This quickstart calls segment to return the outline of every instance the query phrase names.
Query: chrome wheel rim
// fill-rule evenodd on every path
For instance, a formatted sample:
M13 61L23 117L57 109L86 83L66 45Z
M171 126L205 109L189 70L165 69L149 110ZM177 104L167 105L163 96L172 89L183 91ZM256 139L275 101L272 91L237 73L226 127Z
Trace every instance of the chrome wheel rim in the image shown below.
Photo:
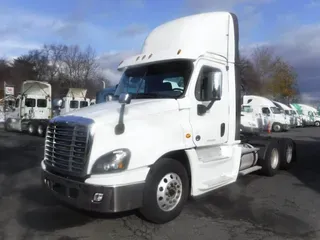
M293 151L293 146L292 145L288 145L287 147L286 154L286 159L287 163L290 163L292 161Z
M275 148L274 148L271 153L271 165L272 169L276 169L278 165L279 161L279 153L277 149Z
M158 185L157 190L157 203L160 209L166 212L173 210L179 203L181 199L182 193L182 182L179 176L175 173L167 173L161 180Z

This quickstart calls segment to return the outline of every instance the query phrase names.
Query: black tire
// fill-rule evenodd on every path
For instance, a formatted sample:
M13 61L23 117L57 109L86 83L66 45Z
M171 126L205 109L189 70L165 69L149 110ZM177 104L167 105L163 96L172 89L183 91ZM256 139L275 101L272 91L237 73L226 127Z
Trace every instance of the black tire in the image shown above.
M284 170L287 170L291 168L293 164L296 160L296 147L294 142L292 139L288 138L289 139L283 139L282 142L281 152L280 163L280 168ZM290 150L291 147L291 152Z
M33 123L29 123L28 126L27 130L29 135L36 135L37 131L37 125Z
M189 190L190 188L188 175L186 169L183 164L178 161L174 159L168 158L161 158L153 165L148 174L144 191L143 198L143 205L140 209L140 213L149 221L155 223L162 224L170 221L176 218L180 214L189 195ZM175 197L168 197L169 198L177 201L177 205L171 210L165 211L159 207L157 194L158 190L158 185L162 183L165 185L171 182L174 186L178 186L180 184L174 185L174 184L172 175L169 175L169 182L166 182L164 178L169 173L177 174L181 180L182 187L175 187L176 193ZM159 192L164 193L167 188L163 188L159 187ZM178 197L179 189L182 189L182 193L180 190L180 200ZM165 199L162 198L165 203L167 198Z
M318 121L316 121L315 124L316 127L320 127L320 122Z
M39 124L37 128L37 135L40 137L44 137L46 133L46 128L44 124Z
M269 176L273 176L277 173L280 166L281 153L279 144L277 140L274 140L270 142L270 143L266 148L264 156L264 158L259 161L262 167L261 171L264 175ZM274 155L274 154L277 155L277 161L275 160L273 160L275 156ZM274 161L278 163L273 166L273 163Z
M4 124L5 131L9 131L7 132L11 131L11 128L9 123L10 121L10 119L7 119Z
M281 132L282 130L282 125L281 124L276 122L276 124L275 122L272 126L272 131L275 132Z

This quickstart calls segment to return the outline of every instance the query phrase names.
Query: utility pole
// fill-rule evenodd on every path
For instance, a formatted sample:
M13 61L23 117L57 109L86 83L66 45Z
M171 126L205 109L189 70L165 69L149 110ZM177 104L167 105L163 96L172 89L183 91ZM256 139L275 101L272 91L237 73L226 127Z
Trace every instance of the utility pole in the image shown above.
M106 81L102 80L103 85L103 89L105 89L105 82Z

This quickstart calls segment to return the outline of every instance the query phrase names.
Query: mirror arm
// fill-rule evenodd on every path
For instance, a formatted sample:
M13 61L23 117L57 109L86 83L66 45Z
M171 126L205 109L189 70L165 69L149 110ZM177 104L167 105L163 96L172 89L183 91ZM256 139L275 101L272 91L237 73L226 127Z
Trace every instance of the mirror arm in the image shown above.
M123 122L124 117L125 105L125 103L122 103L121 105L119 117L118 123L115 127L115 133L116 135L120 135L124 133L125 129L124 120Z

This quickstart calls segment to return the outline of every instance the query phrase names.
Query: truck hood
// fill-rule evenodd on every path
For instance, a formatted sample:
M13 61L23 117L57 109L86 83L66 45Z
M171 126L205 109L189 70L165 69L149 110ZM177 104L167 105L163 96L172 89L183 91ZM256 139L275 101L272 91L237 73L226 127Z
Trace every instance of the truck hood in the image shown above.
M129 105L128 103L125 107L124 122L134 119L147 117L148 115L161 114L168 111L176 111L180 108L177 100L173 99L133 99ZM98 104L86 107L63 115L66 116L78 116L93 119L97 123L114 123L118 122L120 111L121 104L117 101L111 101L107 102Z

